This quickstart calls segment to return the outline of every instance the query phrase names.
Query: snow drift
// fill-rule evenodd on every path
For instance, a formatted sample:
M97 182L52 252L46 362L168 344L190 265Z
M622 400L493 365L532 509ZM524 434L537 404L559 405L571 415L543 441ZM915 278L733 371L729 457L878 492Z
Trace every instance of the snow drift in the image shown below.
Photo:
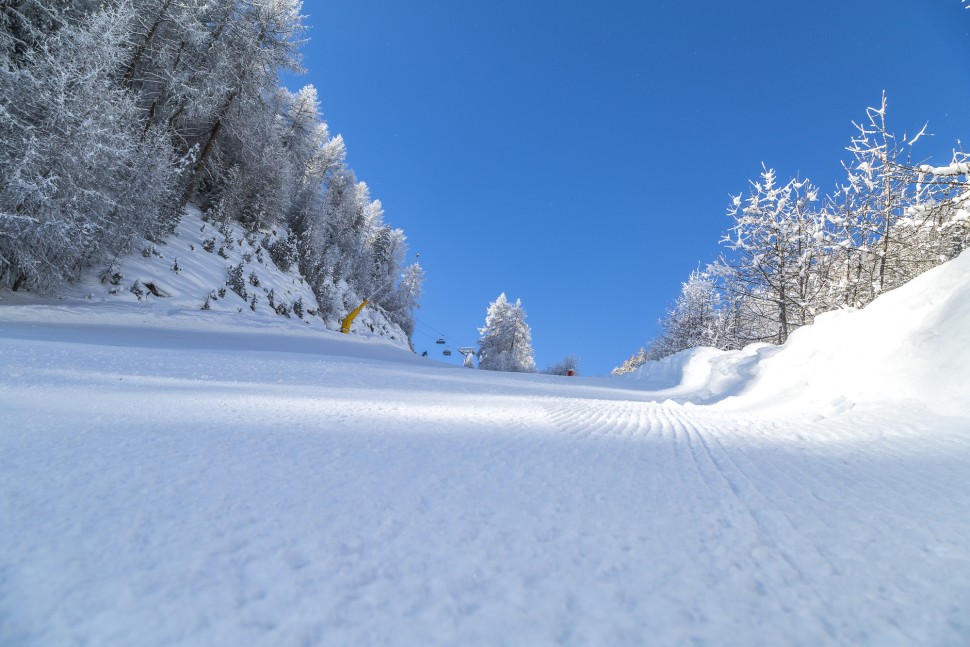
M738 351L721 351L709 348L692 349L645 365L630 375L644 387L674 400L697 403L717 403L723 407L775 406L793 410L831 411L844 409L858 403L909 401L945 415L960 415L970 411L970 274L970 250L954 260L929 271L905 285L881 296L863 310L849 309L819 315L814 324L795 331L783 346L757 345Z

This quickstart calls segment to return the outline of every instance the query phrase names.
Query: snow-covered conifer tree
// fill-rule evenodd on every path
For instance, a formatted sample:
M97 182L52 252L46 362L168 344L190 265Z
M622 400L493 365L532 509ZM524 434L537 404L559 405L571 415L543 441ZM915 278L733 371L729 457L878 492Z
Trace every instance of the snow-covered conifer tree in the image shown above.
M413 335L415 324L414 310L419 307L418 300L421 296L423 283L425 275L423 268L417 263L413 263L402 270L398 284L388 289L387 295L380 299L378 303L391 321L399 325L409 338Z
M503 292L488 308L484 327L479 329L478 354L480 369L516 372L535 372L534 353L531 340L531 331L525 320L526 314L519 299L512 305Z
M320 208L321 196L321 187L325 185L331 175L344 164L345 154L342 137L331 138L327 124L322 119L316 89L310 84L294 94L283 89L279 91L284 94L284 108L281 115L282 125L281 132L282 144L292 166L294 181L286 224L295 228L313 212Z
M639 367L645 364L649 360L647 356L647 350L645 347L641 347L638 352L634 354L625 360L619 365L613 368L611 372L612 375L623 375L631 373Z
M662 332L659 338L651 345L655 353L665 356L687 349L703 346L720 347L726 343L727 332L727 313L722 309L720 293L715 283L715 278L710 271L697 269L692 271L687 281L682 284L681 293L660 323Z

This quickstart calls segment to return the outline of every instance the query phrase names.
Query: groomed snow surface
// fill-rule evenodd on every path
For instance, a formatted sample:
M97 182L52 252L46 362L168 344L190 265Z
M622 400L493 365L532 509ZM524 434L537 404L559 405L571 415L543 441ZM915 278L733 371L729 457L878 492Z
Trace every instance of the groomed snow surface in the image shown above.
M160 300L21 302L6 295L0 311L0 645L471 645L475 644L966 645L970 642L970 260L967 254L858 311L834 313L798 333L782 348L761 347L735 353L695 350L622 379L503 374L455 368L415 356L390 342L341 335L280 317L246 319L225 311L178 311Z

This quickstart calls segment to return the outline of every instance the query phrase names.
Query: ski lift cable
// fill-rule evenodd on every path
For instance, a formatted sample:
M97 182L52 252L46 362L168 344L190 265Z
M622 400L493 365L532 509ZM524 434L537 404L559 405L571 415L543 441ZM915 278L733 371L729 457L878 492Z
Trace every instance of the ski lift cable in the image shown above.
M437 335L425 330L415 326L414 334L423 338L428 338L433 340Z
M443 345L442 354L446 356L451 356L455 351L452 344L447 341L451 336L421 319L414 317L415 324L415 332L434 340L436 344ZM460 346L458 349L459 354L466 355L462 350L470 347Z
M415 333L436 343L445 343L444 341L445 337L437 334L433 334L425 330L421 330L416 327L415 329Z
M432 338L436 338L436 344L447 344L448 339L452 338L450 335L426 322L416 317L413 320L422 327L434 332L433 335L423 330L419 331L417 324L415 327L416 332L420 332L422 334Z
M414 329L414 335L419 336L430 340L434 343L441 344L451 343L446 341L447 335L433 328L425 327L427 326L416 322Z
M433 335L432 334L440 336L444 333L442 333L433 327L429 325L424 322L415 319L415 330L420 332L423 334Z
M433 326L426 322L414 316L415 321L420 323L429 329L435 332L439 335L444 336L448 336L442 331L437 329Z
M435 337L440 335L436 331L432 331L428 329L420 324L415 324L415 331L416 333L430 337Z
M463 357L466 357L469 351L474 351L473 347L463 346L459 346L457 347L450 343L443 337L437 337L434 335L429 335L425 332L420 333L432 339L435 339L435 344L442 346L442 354L447 357L452 356L456 352ZM428 351L424 351L425 355Z

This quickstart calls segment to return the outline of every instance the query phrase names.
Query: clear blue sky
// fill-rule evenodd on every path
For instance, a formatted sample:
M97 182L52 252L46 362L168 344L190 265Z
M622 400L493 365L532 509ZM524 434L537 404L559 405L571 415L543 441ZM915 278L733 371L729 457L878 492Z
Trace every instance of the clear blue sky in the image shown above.
M856 122L887 91L891 126L899 134L917 132L927 120L935 137L921 141L915 152L944 164L959 138L970 138L970 16L958 0L821 0L805 3L772 2L518 1L345 0L304 2L310 41L303 50L308 73L287 83L316 85L330 129L346 138L350 165L384 205L387 223L403 229L427 273L415 344L442 359L433 338L443 331L452 347L475 344L488 304L503 292L526 307L539 369L571 353L580 357L583 375L605 374L654 336L658 320L694 266L715 259L731 194L744 193L764 162L784 176L805 175L826 190L841 178L840 163Z

